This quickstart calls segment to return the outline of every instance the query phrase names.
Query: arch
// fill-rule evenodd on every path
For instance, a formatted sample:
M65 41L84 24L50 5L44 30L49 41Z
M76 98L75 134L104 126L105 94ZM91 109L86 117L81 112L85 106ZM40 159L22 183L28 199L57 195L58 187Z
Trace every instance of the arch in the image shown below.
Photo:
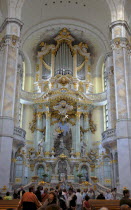
M47 168L45 163L36 163L35 165L34 172L35 170L35 175L37 175L37 169L40 167L38 166L42 166L45 170L45 174L47 172Z
M54 29L58 27L58 28L62 27L63 28L70 28L82 31L82 32L89 33L89 32L97 38L95 39L98 39L102 45L104 50L107 51L108 51L109 48L108 41L102 32L96 27L91 25L92 24L87 24L86 22L75 19L62 19L56 18L58 19L54 19L48 20L44 22L38 24L30 28L24 35L22 39L22 46L23 46L25 42L29 40L33 33L33 37L35 40L39 40L39 42L43 40L43 37L40 37L40 34L51 29L51 28ZM37 44L35 41L36 46L33 46L33 48L37 46Z
M82 167L87 169L87 173L89 173L87 175L88 177L85 176L85 180L87 181L87 177L89 182L90 178L90 167L88 163L80 163L78 171L79 171L80 174L82 170Z

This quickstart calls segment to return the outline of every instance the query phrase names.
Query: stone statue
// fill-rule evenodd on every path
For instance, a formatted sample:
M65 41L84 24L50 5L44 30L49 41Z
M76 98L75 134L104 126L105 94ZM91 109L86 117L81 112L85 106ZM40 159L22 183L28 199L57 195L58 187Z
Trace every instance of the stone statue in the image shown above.
M87 144L83 141L81 141L81 156L84 157L86 156L86 152Z
M60 141L59 150L59 154L63 154L62 153L66 155L68 155L68 150L67 150L63 141L63 138L61 136Z
M40 154L44 154L43 153L44 148L43 150L44 144L44 139L43 138L39 141L38 146L38 151Z

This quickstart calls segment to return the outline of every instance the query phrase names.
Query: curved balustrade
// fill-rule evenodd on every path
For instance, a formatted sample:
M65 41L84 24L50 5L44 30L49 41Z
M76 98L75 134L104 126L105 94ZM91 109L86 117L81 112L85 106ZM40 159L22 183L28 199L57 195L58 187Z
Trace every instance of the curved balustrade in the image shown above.
M22 144L24 146L25 139L26 133L26 131L19 127L14 127L14 132L13 137L15 144L19 144L17 145Z
M89 94L87 95L86 93L86 97L90 100L96 102L100 102L108 100L107 99L107 92L106 91L101 93L95 94Z
M107 99L107 93L105 92L101 92L103 93L93 94L83 94L86 99L87 97L87 100L89 100L95 103L100 102L106 101ZM44 93L36 93L28 92L21 90L20 97L22 99L29 102L33 102L34 99L36 99L40 98L43 94ZM56 95L55 96L56 98Z
M102 133L102 145L104 146L108 146L110 143L115 141L116 139L116 129L109 129L105 131Z
M23 138L25 138L26 132L26 131L19 127L14 127L14 135L17 135Z
M103 140L109 138L116 136L115 135L116 130L114 129L109 129L105 131L102 133L102 138Z
M35 93L29 92L22 90L21 90L20 94L20 98L27 101L33 101L33 100L38 98L42 96L44 94L42 93Z

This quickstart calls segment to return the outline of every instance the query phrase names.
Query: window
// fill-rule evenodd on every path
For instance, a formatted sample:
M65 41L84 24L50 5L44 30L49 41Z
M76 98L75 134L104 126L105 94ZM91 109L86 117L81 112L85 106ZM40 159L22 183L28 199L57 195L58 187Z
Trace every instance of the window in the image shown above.
M110 179L111 177L111 165L110 160L107 156L105 159L104 157L104 178L106 179Z
M23 158L21 156L17 156L16 159L16 177L22 177L23 173Z

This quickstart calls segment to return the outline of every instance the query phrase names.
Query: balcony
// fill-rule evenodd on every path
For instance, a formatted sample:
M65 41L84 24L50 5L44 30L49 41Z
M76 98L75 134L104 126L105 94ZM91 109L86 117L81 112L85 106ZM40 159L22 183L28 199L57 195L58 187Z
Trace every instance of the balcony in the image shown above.
M110 145L111 144L116 142L116 129L109 129L105 131L102 133L102 145L105 146L105 147Z
M14 142L16 145L20 145L24 146L25 142L26 131L19 127L14 127L14 135L13 133Z

